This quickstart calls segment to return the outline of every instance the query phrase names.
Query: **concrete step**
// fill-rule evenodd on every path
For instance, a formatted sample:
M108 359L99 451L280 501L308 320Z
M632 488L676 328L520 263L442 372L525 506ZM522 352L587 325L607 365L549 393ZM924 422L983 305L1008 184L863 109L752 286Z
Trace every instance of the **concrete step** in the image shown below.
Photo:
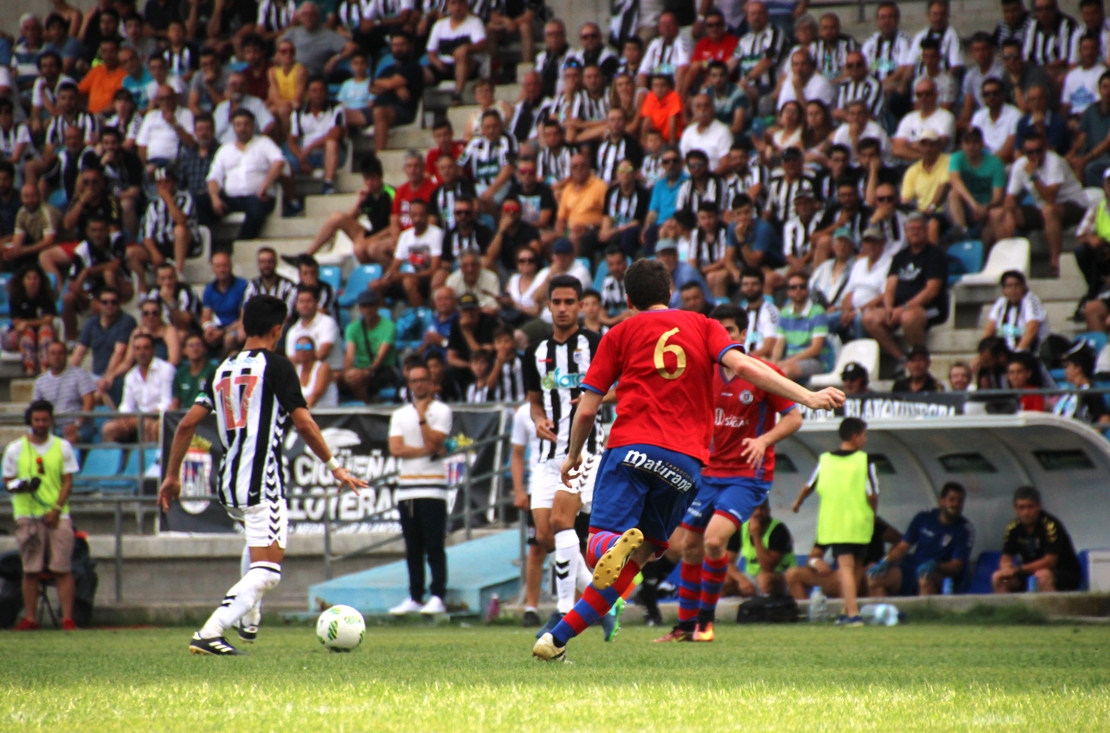
M304 237L310 239L315 236L323 222L318 218L310 218L303 216L284 218L277 216L269 216L261 232L261 239L287 239L297 237Z
M0 443L6 446L12 442L19 439L27 433L27 428L22 425L0 425Z
M462 139L464 130L472 115L480 110L480 105L463 105L448 109L447 116L453 127L457 139Z
M981 337L981 332L977 330L965 329L955 329L944 332L930 331L927 338L927 346L932 354L944 353L949 354L957 354L974 352Z
M305 218L310 220L323 218L337 211L347 212L358 202L357 193L341 193L327 196L309 196L305 198Z
M420 149L426 149L434 145L431 128L406 128L391 130L387 144L389 149L395 150ZM374 144L374 139L372 135L363 134L353 137L352 142L355 149L361 151L372 149Z
M9 398L10 402L28 404L32 399L34 384L34 380L25 378L11 380L9 388Z
M256 253L258 246L270 246L280 255L295 255L304 252L310 243L310 239L300 238L276 238L274 239L242 240L237 242L232 256L233 268L236 275L250 279L257 276Z
M1055 301L1043 303L1052 332L1064 334L1078 333L1084 329L1084 325L1070 320L1076 308L1076 301ZM985 324L989 315L991 304L984 304L980 307L979 318L979 324Z

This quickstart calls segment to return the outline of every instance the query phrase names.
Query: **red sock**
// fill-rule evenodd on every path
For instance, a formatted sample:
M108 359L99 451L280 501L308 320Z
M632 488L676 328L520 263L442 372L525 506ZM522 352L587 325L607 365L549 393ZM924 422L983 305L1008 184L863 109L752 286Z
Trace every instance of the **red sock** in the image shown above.
M681 565L678 598L679 598L678 617L680 624L685 622L691 623L696 621L700 607L700 601L702 578L702 564L688 563L684 561Z

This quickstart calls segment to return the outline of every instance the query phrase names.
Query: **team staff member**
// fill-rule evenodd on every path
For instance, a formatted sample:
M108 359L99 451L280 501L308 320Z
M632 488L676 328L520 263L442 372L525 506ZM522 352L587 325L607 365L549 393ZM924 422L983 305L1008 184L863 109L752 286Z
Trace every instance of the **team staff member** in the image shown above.
M49 401L37 400L26 409L25 420L30 429L29 433L7 445L3 461L3 476L11 496L16 528L15 532L23 568L22 590L25 613L23 620L14 628L19 631L37 630L39 625L36 619L41 573L47 569L53 574L62 608L62 630L77 629L73 617L75 585L71 570L71 561L75 538L67 502L72 488L73 475L80 469L70 442L53 435L53 406Z
M1081 569L1069 534L1057 518L1043 510L1040 495L1036 488L1025 486L1014 491L1013 505L1018 518L1007 527L999 569L992 576L993 593L1006 593L1029 589L1028 578L1036 578L1035 590L1043 592L1077 590L1081 582Z

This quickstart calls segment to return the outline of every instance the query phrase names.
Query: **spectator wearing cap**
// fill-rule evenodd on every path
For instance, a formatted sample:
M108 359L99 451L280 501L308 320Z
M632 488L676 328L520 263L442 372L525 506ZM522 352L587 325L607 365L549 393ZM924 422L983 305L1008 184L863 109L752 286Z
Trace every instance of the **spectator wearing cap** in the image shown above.
M395 386L397 382L397 359L395 347L396 329L393 321L380 315L381 300L375 291L367 290L358 295L359 318L348 324L345 330L344 340L346 344L342 370L338 372L337 382L341 389L353 395L356 399L369 403L376 398L381 389Z
M1110 411L1103 395L1089 392L1094 374L1095 355L1090 347L1082 340L1077 340L1073 346L1064 356L1065 379L1075 389L1059 399L1053 409L1055 414L1080 420L1092 425L1105 426L1110 425Z
M863 336L862 317L868 311L882 305L882 300L890 268L890 256L885 253L885 236L879 227L867 227L860 244L860 257L856 258L843 291L837 324L830 323L830 328L853 338L859 338Z
M905 368L905 375L894 382L892 391L896 393L914 393L943 391L943 385L930 373L931 359L929 351L924 345L911 346L906 355Z
M669 237L657 241L655 248L656 259L664 264L672 279L672 292L671 307L680 307L682 303L681 292L686 285L692 282L697 284L702 288L704 293L708 293L708 288L700 272L690 264L679 259L677 242Z
M536 279L545 283L560 275L570 275L578 279L582 284L584 290L592 286L592 277L587 267L577 260L573 243L568 239L564 237L556 240L552 247L551 264L537 274ZM543 313L550 319L550 311L545 309Z
M862 396L871 394L871 390L869 384L869 374L866 369L858 362L849 362L841 372L840 377L842 384L842 391L849 396Z
M855 236L852 231L846 228L839 228L834 232L832 252L833 256L816 267L809 279L809 295L825 309L830 330L835 329L839 323L841 309L850 274L855 265L857 248Z
M249 110L239 109L233 115L234 142L223 145L216 152L209 171L207 182L213 213L221 218L231 211L242 211L246 215L237 235L236 240L249 240L257 238L275 205L276 186L287 164L281 150L268 136L255 134L255 117Z
M940 150L941 141L939 135L932 128L925 128L918 137L918 147L922 157L906 171L901 188L901 204L921 212L927 218L929 241L935 244L939 242L942 219L941 213L948 197L950 160L948 154L942 154Z
M1059 265L1064 233L1068 228L1080 223L1087 208L1087 196L1071 168L1061 156L1049 149L1045 138L1039 134L1032 134L1023 141L1022 156L1012 165L1003 206L990 212L989 224L984 230L982 238L985 245L1012 236L1019 230L1028 231L1043 230L1048 245L1050 273L1052 277L1059 277ZM1033 197L1033 204L1023 204L1026 195Z
M907 247L896 254L892 261L880 304L863 315L863 326L888 354L900 360L906 355L894 336L894 331L901 326L906 343L911 346L923 346L928 328L947 321L949 306L947 286L948 264L945 255L928 241L926 218L915 212L907 220L905 227Z
M787 293L788 301L780 311L777 338L773 354L773 360L787 378L802 382L812 375L826 373L832 369L833 350L828 342L828 325L825 309L810 298L808 281L804 273L795 273L787 277Z
M468 383L473 380L470 362L473 353L480 350L492 348L495 333L498 326L497 318L482 311L477 296L467 293L458 299L459 316L452 324L447 343L447 365L456 371L461 381Z
M986 224L990 209L1001 206L1006 182L1005 166L1000 158L984 148L982 130L973 126L964 135L960 150L951 156L949 163L949 173L948 216L958 235L965 235L970 225L980 227Z
M127 257L131 271L139 274L140 293L145 294L149 288L145 270L148 266L156 268L171 258L179 277L183 279L184 266L189 249L195 243L199 243L199 235L196 205L189 191L178 188L178 173L173 165L157 169L154 178L157 197L148 204L142 220L140 243L127 245Z

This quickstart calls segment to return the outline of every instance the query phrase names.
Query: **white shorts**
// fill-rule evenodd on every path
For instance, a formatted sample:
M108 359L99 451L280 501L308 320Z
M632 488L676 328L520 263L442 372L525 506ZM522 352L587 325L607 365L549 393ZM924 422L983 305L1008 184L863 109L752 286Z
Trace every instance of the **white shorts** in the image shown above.
M561 468L564 458L554 458L539 462L532 473L531 486L531 509L552 509L556 491L562 491L579 496L582 503L581 513L590 513L597 470L602 454L592 454L584 452L582 462L580 475L570 488L561 481Z
M280 500L243 508L225 507L230 517L244 526L247 547L269 547L276 542L281 549L286 549L288 536L288 519L287 506L285 500Z

